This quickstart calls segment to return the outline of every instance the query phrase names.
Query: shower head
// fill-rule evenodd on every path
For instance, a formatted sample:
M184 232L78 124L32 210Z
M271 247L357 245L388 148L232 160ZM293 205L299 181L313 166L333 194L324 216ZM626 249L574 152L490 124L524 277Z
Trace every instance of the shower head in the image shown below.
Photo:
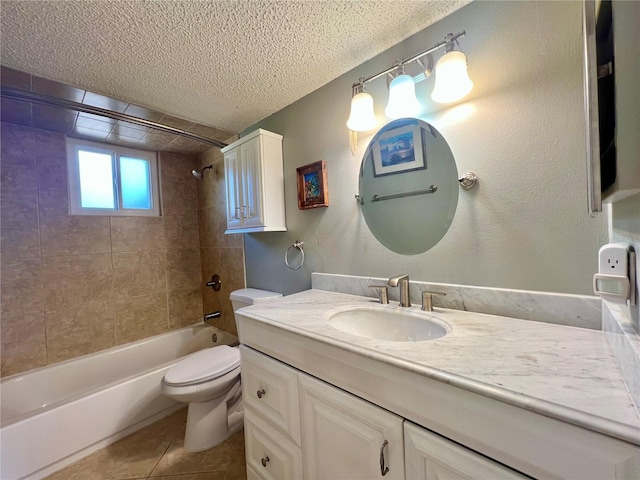
M199 172L197 169L193 169L191 173L196 179L200 180L203 178L203 174L205 170L214 168L213 167L213 165L209 165L205 167L203 167Z

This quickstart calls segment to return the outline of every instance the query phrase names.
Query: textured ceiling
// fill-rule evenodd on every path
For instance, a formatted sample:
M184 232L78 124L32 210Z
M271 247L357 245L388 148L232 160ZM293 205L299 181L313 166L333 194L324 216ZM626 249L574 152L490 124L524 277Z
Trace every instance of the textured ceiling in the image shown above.
M239 131L286 106L466 4L471 0L432 1L396 1L390 0L348 1L327 0L291 1L238 0L198 1L88 0L82 1L2 0L0 4L1 22L1 63L6 66L211 126Z

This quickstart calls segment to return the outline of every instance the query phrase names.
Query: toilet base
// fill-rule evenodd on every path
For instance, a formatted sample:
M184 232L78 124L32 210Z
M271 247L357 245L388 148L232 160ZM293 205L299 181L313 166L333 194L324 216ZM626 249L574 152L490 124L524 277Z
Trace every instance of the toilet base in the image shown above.
M242 428L244 414L241 397L229 399L229 395L225 398L218 398L205 402L193 402L188 405L188 409L184 445L185 450L195 452L205 450L217 446L226 440L234 433Z

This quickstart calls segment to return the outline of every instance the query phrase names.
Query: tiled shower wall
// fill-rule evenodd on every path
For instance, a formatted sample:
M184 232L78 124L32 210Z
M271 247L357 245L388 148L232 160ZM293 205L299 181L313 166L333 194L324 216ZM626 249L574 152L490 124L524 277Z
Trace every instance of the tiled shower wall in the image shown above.
M203 309L196 182L190 172L195 165L195 156L159 153L163 217L113 217L69 216L68 211L65 139L64 134L6 123L1 124L1 326L1 375L5 376L130 342L200 321Z
M197 164L199 169L212 164L213 168L204 172L204 178L197 182L199 227L200 233L200 250L203 286L202 294L205 312L212 312L218 310L222 313L221 317L208 323L237 335L237 331L233 315L233 311L229 296L232 291L245 287L243 238L241 234L225 235L226 225L226 200L223 155L216 147L198 155ZM216 273L220 275L222 288L217 292L204 285ZM235 136L224 141L228 144L238 138Z

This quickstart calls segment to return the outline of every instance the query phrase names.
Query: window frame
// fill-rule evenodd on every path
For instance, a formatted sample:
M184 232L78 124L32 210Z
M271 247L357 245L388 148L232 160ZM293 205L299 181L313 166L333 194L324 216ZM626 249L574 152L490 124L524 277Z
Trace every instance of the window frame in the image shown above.
M160 201L160 188L157 153L149 151L68 137L66 138L69 211L70 215L99 216L161 216ZM81 197L78 150L91 151L112 156L112 181L116 205L115 209L105 208L95 208L81 207ZM135 209L123 207L120 168L120 157L128 157L147 161L149 166L149 182L151 209Z

